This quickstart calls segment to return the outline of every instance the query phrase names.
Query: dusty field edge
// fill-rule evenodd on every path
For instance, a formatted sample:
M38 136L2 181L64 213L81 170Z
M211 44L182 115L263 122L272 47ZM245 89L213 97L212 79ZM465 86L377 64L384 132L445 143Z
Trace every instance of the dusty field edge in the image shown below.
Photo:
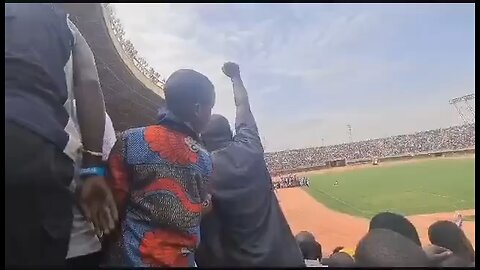
M328 256L329 252L336 246L341 245L354 247L358 241L368 230L369 219L363 217L359 217L336 211L327 207L301 188L294 188L290 191L286 190L280 192L279 201L293 233L295 234L302 230L311 231L321 242L324 255ZM406 216L413 223L419 234L422 245L428 245L428 227L435 222L441 220L445 220L454 221L455 213L459 212L463 215L475 214L475 209L461 210L454 212L445 212L430 214L426 214ZM463 229L475 249L475 221L464 221ZM308 215L303 214L304 209L311 209L312 212ZM290 197L295 193L296 197ZM315 216L321 217L323 218L315 218Z

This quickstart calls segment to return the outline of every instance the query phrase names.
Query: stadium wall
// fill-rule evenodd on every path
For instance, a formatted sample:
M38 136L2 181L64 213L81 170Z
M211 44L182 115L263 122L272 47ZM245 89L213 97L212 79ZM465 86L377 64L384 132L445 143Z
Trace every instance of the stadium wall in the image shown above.
M154 124L155 123L158 110L165 106L165 101L159 94L158 89L154 89L146 80L145 76L135 71L127 58L122 56L123 51L118 45L115 38L111 36L108 20L105 16L105 12L101 4L97 3L64 3L59 5L70 15L70 18L80 31L91 48L95 58L101 86L105 99L106 108L112 120L116 131L122 131L130 128Z
M127 54L122 48L122 46L112 30L112 23L110 19L109 20L109 15L103 3L102 6L101 4L104 20L107 25L107 30L111 40L119 55L125 64L136 78L146 87L151 90L158 95L164 98L164 92L162 88L152 82L152 80L145 76L143 72L136 66Z

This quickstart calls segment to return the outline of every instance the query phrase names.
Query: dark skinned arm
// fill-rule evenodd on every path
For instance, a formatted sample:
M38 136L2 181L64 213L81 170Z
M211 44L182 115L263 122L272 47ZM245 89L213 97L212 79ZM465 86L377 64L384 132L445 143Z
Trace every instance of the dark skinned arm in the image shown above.
M74 29L76 34L75 37L76 41L73 51L74 91L77 107L78 120L82 137L82 141L84 149L94 152L102 153L103 140L105 125L105 107L103 94L100 87L99 79L94 57L92 52L86 41L78 30ZM83 159L83 167L99 166L102 165L102 158L94 156L84 152Z
M85 40L74 24L68 21L70 28L74 31L76 41L73 50L74 93L76 101L77 114L83 146L84 150L98 153L102 153L103 140L105 127L105 106L93 53ZM110 189L107 184L104 177L100 176L90 176L83 180L80 191L79 203L86 218L93 223L98 233L103 235L104 231L107 234L115 228L115 223L118 219L118 213L114 199ZM98 156L90 154L84 151L82 160L82 167L103 167L102 156Z
M263 149L259 135L255 119L251 111L247 90L246 89L241 78L239 67L237 64L230 62L224 64L222 69L226 76L232 79L233 91L236 108L236 115L235 124L236 134L233 140L240 140L246 142L250 145L253 146L263 152Z

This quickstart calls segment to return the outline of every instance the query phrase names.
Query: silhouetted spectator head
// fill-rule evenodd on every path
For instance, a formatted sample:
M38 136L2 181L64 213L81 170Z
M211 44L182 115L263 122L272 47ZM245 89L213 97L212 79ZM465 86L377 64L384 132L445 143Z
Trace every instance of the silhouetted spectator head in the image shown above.
M412 223L408 219L401 215L389 212L383 212L376 215L371 219L370 224L369 230L376 229L386 229L394 231L411 240L420 247L421 245L420 239L416 229Z
M311 233L307 231L300 231L295 237L295 238L297 242L302 241L308 240L315 241L315 236Z
M202 134L202 139L204 144L206 148L209 152L220 149L226 147L233 139L233 135L228 121L223 115L213 114L204 131Z
M426 267L430 265L428 259L422 248L405 237L393 231L386 229L372 229L359 242L355 251L355 261L357 266L364 267Z
M312 234L304 231L298 234L297 233L296 240L298 245L302 253L304 259L309 260L319 260L319 262L322 258L322 249L321 244L317 242Z
M215 95L214 86L208 78L199 72L189 69L180 69L171 74L165 83L164 87L166 106L173 114L181 120L191 125L194 130L199 133L205 128L211 117L211 111L215 103Z
M347 267L347 268L356 266L354 258L349 254L345 252L341 251L333 253L329 258L322 260L322 264L324 264L328 266L329 267Z
M322 258L322 249L320 243L319 243L315 241L306 241L298 243L304 259L311 260L321 260Z
M458 227L455 223L448 221L437 221L430 226L428 230L429 239L432 244L449 249L451 251L456 255L467 260L471 262L475 261L475 252L471 243L466 236L462 229Z

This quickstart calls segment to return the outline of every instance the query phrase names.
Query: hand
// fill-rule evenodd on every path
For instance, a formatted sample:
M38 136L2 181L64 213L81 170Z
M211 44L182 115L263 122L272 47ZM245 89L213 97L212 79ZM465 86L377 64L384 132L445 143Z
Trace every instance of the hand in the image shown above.
M228 62L223 65L222 70L225 75L232 79L235 78L239 78L240 76L240 72L238 64L232 62Z
M80 191L79 203L87 219L93 223L98 234L102 237L103 233L108 234L115 229L115 222L118 221L118 213L115 201L111 192L104 178L99 176L92 176L85 179Z
M434 245L430 245L426 247L425 246L424 251L431 264L436 265L437 265L441 262L446 259L453 254L451 251L445 248L438 246Z
M339 246L337 247L333 250L331 255L332 255L339 252L343 249L345 248L343 246Z

